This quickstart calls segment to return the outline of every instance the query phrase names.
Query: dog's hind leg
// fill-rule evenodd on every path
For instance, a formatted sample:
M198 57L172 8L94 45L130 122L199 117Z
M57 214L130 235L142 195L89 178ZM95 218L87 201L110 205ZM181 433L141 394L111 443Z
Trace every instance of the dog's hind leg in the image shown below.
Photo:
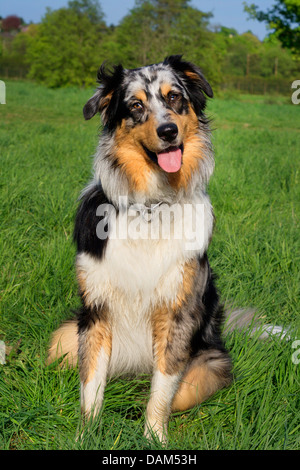
M95 416L100 410L102 405L104 392L106 384L107 374L111 351L112 340L110 327L103 314L103 312L99 312L98 315L94 315L92 321L87 320L83 315L79 321L79 348L78 352L79 362L79 367L81 386L81 407L82 411L87 418Z
M173 401L172 406L172 411L183 411L191 408L199 404L204 401L220 389L230 385L232 380L231 365L231 361L229 356L226 352L216 349L212 349L203 352L195 358L193 360L187 369L183 377Z

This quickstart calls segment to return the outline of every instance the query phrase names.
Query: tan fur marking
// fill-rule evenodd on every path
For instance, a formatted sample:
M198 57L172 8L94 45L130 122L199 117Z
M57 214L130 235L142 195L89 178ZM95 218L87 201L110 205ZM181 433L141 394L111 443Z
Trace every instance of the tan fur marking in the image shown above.
M136 99L142 101L142 102L146 102L147 100L147 96L144 90L139 90L135 95Z
M184 411L193 407L201 403L207 399L218 390L224 387L229 386L231 382L230 365L230 360L226 357L222 357L222 353L218 351L215 352L216 357L206 362L204 358L215 353L212 351L208 351L194 361L187 371L182 380L178 390L174 398L172 406L172 411Z
M197 73L189 71L189 70L185 71L184 70L185 75L192 79L192 80L196 80L199 81L200 79Z
M192 294L195 280L195 278L197 271L197 266L198 264L196 260L192 260L191 262L185 264L183 271L183 281L180 290L178 291L176 301L174 307L173 305L173 309L180 308L187 297L188 296Z
M89 293L86 286L86 277L85 273L77 268L77 280L80 292L83 297L87 302L88 304L88 293Z
M155 164L149 160L146 156L142 146L143 145L150 149L157 147L157 141L156 128L154 119L150 117L144 124L136 126L131 129L126 127L125 120L116 132L116 139L115 154L122 169L126 174L129 181L129 186L131 191L146 192L147 190L149 177L151 170L155 169Z
M166 305L165 305L155 310L152 318L153 328L153 339L157 361L157 366L161 373L165 373L166 369L166 350L168 342L170 338L171 331L170 331L173 318L176 312Z
M171 85L168 83L163 83L161 86L160 90L161 90L162 95L166 97L168 94L172 89Z
M174 318L188 295L191 295L193 289L197 267L197 262L194 260L184 265L183 274L183 281L180 289L177 295L176 301L173 302L172 305L163 305L158 307L153 313L152 318L153 338L158 369L164 374L167 373L174 373L178 371L171 366L170 365L173 358L167 347L170 342L172 342L174 323ZM168 369L171 367L172 371Z
M112 344L112 337L110 327L106 320L101 320L92 325L86 332L81 334L85 337L78 339L82 345L80 348L81 352L80 369L80 375L81 381L85 384L89 382L93 378L97 364L97 360L100 349L103 348L106 353L110 356Z
M184 377L174 398L172 406L172 411L183 411L189 409L202 402L210 396L209 390L210 388L214 389L214 387L216 380L214 376L208 369L204 364L203 366L191 368L187 374Z
M94 293L90 291L92 290L87 287L86 278L86 273L83 271L79 271L77 268L77 280L79 288L80 293L85 305L92 308L97 306L92 294Z
M111 100L113 93L113 91L112 91L109 93L100 100L99 105L99 110L102 111L108 106Z
M46 363L49 364L61 357L64 356L64 358L60 365L63 366L73 367L76 365L78 356L78 345L77 322L74 320L63 323L52 335L48 353L48 357Z

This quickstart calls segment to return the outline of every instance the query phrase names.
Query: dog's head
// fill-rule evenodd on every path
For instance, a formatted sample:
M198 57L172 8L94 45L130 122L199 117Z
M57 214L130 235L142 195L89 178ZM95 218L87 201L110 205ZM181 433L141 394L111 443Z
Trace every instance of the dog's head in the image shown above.
M120 65L108 72L103 64L98 71L98 81L100 85L96 92L85 105L83 111L85 119L91 119L97 112L101 114L106 142L110 141L110 149L108 153L114 168L119 167L126 176L130 184L131 191L146 192L152 177L162 178L174 189L186 187L194 174L204 162L207 152L208 140L207 136L208 128L204 113L206 102L206 96L213 97L213 91L198 67L181 59L181 56L170 56L161 63L131 70L125 69Z

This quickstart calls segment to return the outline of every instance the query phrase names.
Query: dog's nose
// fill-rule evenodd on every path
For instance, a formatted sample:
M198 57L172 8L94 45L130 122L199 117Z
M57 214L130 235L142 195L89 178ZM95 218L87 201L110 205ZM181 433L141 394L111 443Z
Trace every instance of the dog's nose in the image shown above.
M178 134L178 129L176 124L172 123L168 123L166 124L160 125L157 129L157 134L159 138L170 143L175 140Z

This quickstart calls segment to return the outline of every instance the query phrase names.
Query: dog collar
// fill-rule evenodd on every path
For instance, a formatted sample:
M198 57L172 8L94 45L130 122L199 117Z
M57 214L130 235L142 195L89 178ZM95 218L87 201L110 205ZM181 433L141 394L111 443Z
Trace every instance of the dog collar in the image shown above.
M150 207L144 205L144 207L141 211L142 217L144 221L149 223L152 219L155 211L162 203L163 202L158 202L160 203L155 204Z

